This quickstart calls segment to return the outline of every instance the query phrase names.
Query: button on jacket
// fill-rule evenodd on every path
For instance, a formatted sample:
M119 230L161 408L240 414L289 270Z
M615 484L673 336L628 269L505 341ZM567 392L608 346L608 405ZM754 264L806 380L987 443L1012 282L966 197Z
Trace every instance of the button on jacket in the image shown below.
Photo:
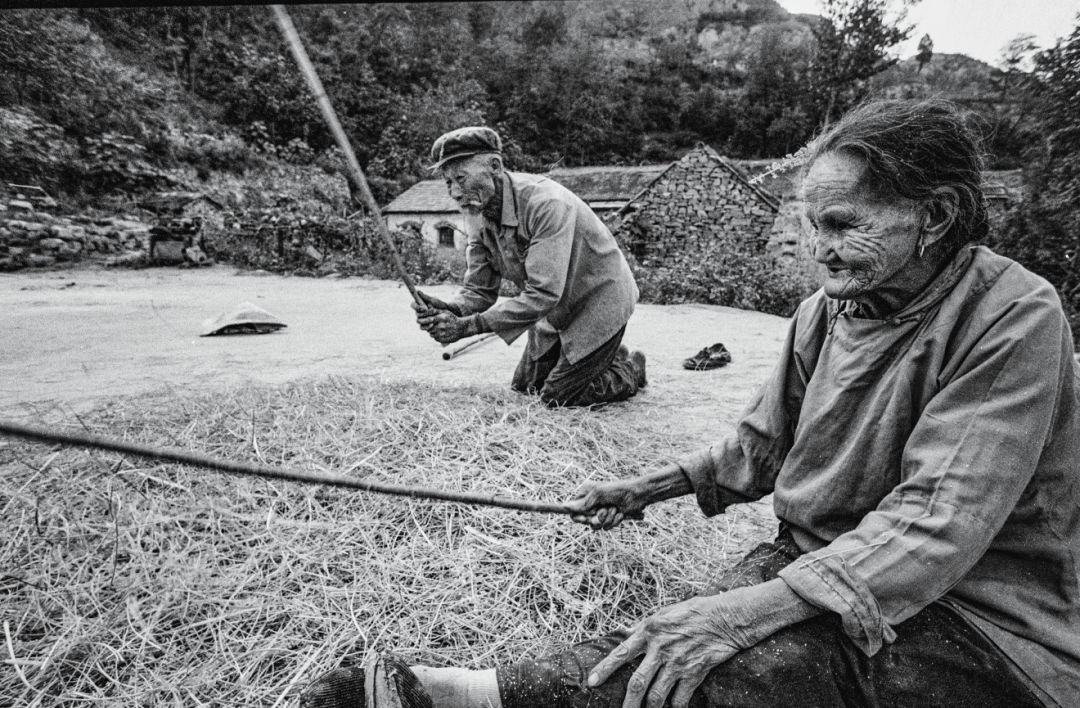
M630 268L611 233L587 204L560 184L543 176L502 172L502 210L499 225L486 221L469 238L466 252L468 265L462 290L451 302L460 306L464 314L480 313L487 326L509 344L530 328L535 326L534 358L561 340L562 353L574 364L613 337L629 321L639 293ZM502 277L521 287L521 294L496 304Z
M793 319L778 366L751 403L731 437L680 461L706 514L720 513L727 505L774 494L774 509L806 554L779 574L806 601L841 615L848 636L869 655L897 636L893 627L936 600L951 606L984 632L1018 666L1049 705L1080 707L1080 374L1069 329L1055 291L1045 280L983 247L965 248L915 302L885 321L858 317L849 303L833 301L819 292L803 303Z

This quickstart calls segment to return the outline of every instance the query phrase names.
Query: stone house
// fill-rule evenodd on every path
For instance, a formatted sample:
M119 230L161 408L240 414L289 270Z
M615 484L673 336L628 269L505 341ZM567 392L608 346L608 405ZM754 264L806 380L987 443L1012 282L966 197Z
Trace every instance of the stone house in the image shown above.
M464 249L472 220L460 211L457 204L449 197L444 180L424 180L414 185L381 210L390 230L406 230L418 228L423 238L435 245ZM583 199L603 219L624 206L661 172L666 169L666 164L636 167L600 167L554 168L547 176L566 187Z
M633 166L553 168L547 173L548 177L564 186L588 204L600 218L606 220L624 207L631 199L639 194L661 174L670 165Z
M449 196L445 182L441 180L425 180L414 185L380 210L390 231L405 231L418 228L422 237L431 244L464 250L470 228L469 217L460 210L456 202Z
M739 169L706 145L701 145L659 171L645 187L617 212L618 219L614 231L621 244L643 265L672 267L688 262L703 262L732 249L753 253L765 254L770 231L779 209L779 202L773 195L751 184Z

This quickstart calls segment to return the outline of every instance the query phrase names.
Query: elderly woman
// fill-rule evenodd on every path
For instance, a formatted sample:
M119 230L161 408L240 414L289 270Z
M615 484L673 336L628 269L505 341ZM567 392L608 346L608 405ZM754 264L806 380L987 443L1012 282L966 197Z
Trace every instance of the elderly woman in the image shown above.
M627 633L578 644L541 660L479 672L418 667L396 671L399 685L425 690L436 706L651 706L866 706L1080 706L1080 376L1069 328L1053 287L1018 264L971 243L987 233L979 153L960 116L944 102L877 102L854 111L811 144L803 181L806 215L816 234L816 258L829 269L824 288L801 305L792 321L779 363L728 438L643 478L588 486L575 501L578 521L606 529L655 502L693 492L706 515L772 493L781 533L690 599L660 610ZM343 688L360 674L341 669L309 689L313 707L332 685Z

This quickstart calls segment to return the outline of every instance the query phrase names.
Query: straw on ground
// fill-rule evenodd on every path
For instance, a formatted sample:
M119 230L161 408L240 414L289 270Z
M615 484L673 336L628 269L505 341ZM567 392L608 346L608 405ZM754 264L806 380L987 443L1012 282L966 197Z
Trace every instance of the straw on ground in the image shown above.
M396 651L409 661L483 668L636 622L653 608L680 599L773 530L767 511L748 506L707 521L690 498L654 506L644 520L601 535L558 517L419 501L236 477L75 449L55 449L3 439L0 443L0 584L6 644L0 678L0 705L289 706L298 687L327 668L360 660L369 648ZM218 395L166 395L113 402L73 425L152 444L175 445L225 457L332 471L403 483L562 501L584 480L634 476L702 443L626 423L618 405L599 412L552 410L498 388L433 388L418 384L332 378L278 387L242 387Z

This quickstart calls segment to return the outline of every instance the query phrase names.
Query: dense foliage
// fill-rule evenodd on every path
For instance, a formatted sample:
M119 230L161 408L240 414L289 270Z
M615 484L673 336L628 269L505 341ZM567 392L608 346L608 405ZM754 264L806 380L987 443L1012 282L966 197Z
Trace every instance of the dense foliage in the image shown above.
M1025 192L1023 202L1011 212L1002 229L994 236L992 245L997 250L1016 259L1054 284L1062 298L1076 341L1080 346L1080 14L1070 35L1036 57L1035 70L1025 87L1033 104L1031 129L1041 138L1028 149L1025 158Z
M892 50L912 33L903 13L913 0L821 0L821 16L790 15L772 0L747 0L722 11L701 0L660 4L647 0L569 0L565 2L296 5L289 9L379 201L384 203L427 174L427 148L441 132L466 124L488 124L503 133L510 168L541 171L552 165L638 164L670 161L701 141L736 158L772 158L794 152L822 127L868 96L944 96L968 106L987 143L991 168L1025 168L1026 199L999 225L991 244L1052 280L1073 312L1080 312L1080 277L1076 265L1080 160L1077 33L1042 53L1022 35L1005 47L999 70L960 55L935 55L928 36L919 57L898 64ZM41 185L61 198L91 199L193 183L218 186L232 176L261 187L278 179L289 189L343 173L343 162L265 6L174 6L16 10L0 12L0 181ZM750 304L762 292L775 301L774 312L788 309L786 289L750 287L767 276L751 268L703 281L661 273L641 273L644 289L660 302L687 299ZM279 177L283 165L310 170L301 179ZM244 188L246 205L261 201L256 188ZM336 214L347 208L337 197L323 205Z
M425 148L445 130L468 123L485 123L500 129L508 139L513 167L536 170L548 165L614 164L666 160L702 140L738 157L778 157L802 145L822 123L868 92L867 78L890 64L888 51L910 31L889 15L889 0L827 0L824 20L791 17L771 0L756 0L743 10L710 14L691 1L680 10L654 8L642 0L612 2L461 3L301 6L290 11L380 199L388 198L424 175ZM191 115L153 115L173 90L140 71L119 72L103 58L106 47L131 56L130 65L156 69L189 94L202 99L210 115L262 153L287 149L293 159L313 159L333 143L265 6L104 8L18 12L0 17L0 106L33 105L45 119L73 135L90 136L109 130L147 142Z

